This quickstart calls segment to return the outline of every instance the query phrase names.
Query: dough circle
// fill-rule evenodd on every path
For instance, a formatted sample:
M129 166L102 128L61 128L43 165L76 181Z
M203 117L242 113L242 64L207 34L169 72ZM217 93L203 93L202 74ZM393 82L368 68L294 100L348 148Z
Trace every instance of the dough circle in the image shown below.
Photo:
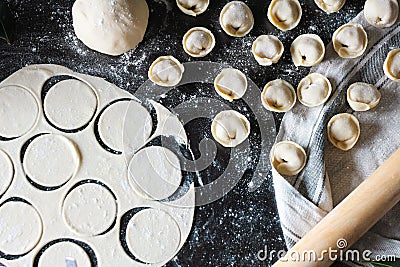
M392 50L388 53L388 54L385 60L383 68L384 70L385 75L392 80L398 82L400 81L400 48Z
M387 28L392 26L396 21L398 17L399 10L398 1L396 0L366 0L364 7L364 15L367 22L375 27L380 28Z
M184 13L188 15L195 16L199 15L205 12L208 7L209 3L209 0L176 0L177 5L180 10Z
M272 0L268 8L268 13L267 15L269 20L274 26L283 31L291 30L296 27L299 23L301 19L302 15L302 9L300 4L298 0Z
M175 58L172 56L161 56L154 61L151 65L148 72L148 76L151 81L160 86L175 86L181 81L184 70L184 66Z
M73 27L77 36L85 45L94 50L105 54L117 56L124 53L136 47L143 38L147 27L149 12L147 4L145 0L126 1L127 0L76 0L72 8Z
M211 31L206 28L202 27L194 27L189 30L184 36L182 42L184 50L186 53L193 57L203 57L211 52L215 45L215 38Z
M0 251L6 254L13 255L21 255L29 252L37 245L42 235L43 226L42 224L42 220L36 209L31 205L21 201L9 201L4 203L0 207Z
M261 35L252 43L252 53L254 57L259 64L263 66L268 66L278 62L282 55L284 51L284 47L281 41L276 37L272 35Z
M231 101L242 98L247 90L248 85L246 76L239 70L231 68L226 68L221 71L217 76L214 81L214 87L217 93L223 98L227 100Z
M6 138L17 138L27 133L36 123L39 111L37 102L34 96L27 90L19 86L10 86L12 85L0 88L0 136Z
M367 34L361 25L356 23L349 23L344 25L343 25L336 30L333 35L332 40L333 45L335 50L340 57L345 58L355 58L361 56L365 51L367 47L368 41Z
M23 167L26 174L32 181L40 185L48 187L57 187L62 185L69 181L74 176L78 169L80 164L80 157L76 145L67 138L61 135L55 134L44 134L34 139L28 146L25 152L23 163Z
M312 34L304 34L297 37L293 42L290 49L293 62L295 66L302 66L309 67L314 66L318 64L323 60L325 53L325 46L322 40L318 35Z
M329 141L336 147L344 151L350 150L355 145L358 140L360 133L360 127L358 119L354 116L350 114L346 113L341 113L332 117L328 123L327 129Z
M293 176L298 174L304 167L306 163L307 157L306 153L302 147L296 143L291 141L283 141L274 145L271 151L270 156L270 160L273 167L282 175Z
M289 83L281 79L277 79L267 83L264 88L261 94L261 99L263 106L267 109L271 111L278 112L286 112L290 110L295 105L296 101L296 94L293 86Z
M254 19L253 14L251 10L244 2L240 1L231 1L224 6L220 14L219 21L222 28L228 35L235 37L242 37L248 34L252 29L254 25Z
M55 126L64 130L76 130L83 127L91 121L97 109L97 96L91 87L87 84L81 81L74 79L67 80L63 80L52 87L47 93L44 100L44 111L49 121Z
M332 87L330 81L326 77L321 74L317 73L311 73L302 79L299 84L297 88L297 95L300 102L304 105L309 107L313 107L321 105L327 101L330 96L332 91Z
M314 1L319 8L329 14L332 13L339 11L344 5L346 2L346 0L314 0Z
M373 85L361 82L357 82L350 85L347 91L347 100L351 108L356 111L366 111L377 106L381 98L381 94L377 88Z
M85 183L78 186L68 193L63 202L62 209L63 217L66 224L73 232L83 236L95 236L103 233L111 227L115 220L117 212L117 207L116 200L111 192L105 187L99 184L90 182L92 183Z
M179 226L173 218L167 213L161 210L151 209L144 209L135 214L128 223L126 234L126 240L129 249L136 258L146 263L159 263L169 259L174 255L180 244L181 234Z
M136 153L131 160L129 166L129 174L134 183L135 188L147 198L158 200L166 199L172 195L179 187L181 182L182 176L179 158L171 151L166 148L158 146L151 146L143 149Z
M72 242L64 241L53 244L47 248L39 258L38 267L47 267L62 266L66 266L66 258L71 258L75 260L77 267L90 267L91 265L90 259L88 255L84 249L80 246Z
M14 173L14 166L11 159L7 153L0 149L0 197L6 192L10 185L13 179Z

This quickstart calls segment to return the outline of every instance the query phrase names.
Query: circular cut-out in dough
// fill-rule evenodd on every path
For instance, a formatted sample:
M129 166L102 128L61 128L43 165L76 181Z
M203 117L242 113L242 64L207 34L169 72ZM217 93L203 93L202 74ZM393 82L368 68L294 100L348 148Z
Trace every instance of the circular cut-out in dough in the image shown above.
M126 240L129 249L136 258L146 263L159 263L168 260L174 255L180 244L181 234L179 226L173 218L167 213L161 210L151 209L144 209L135 214L128 223L126 234Z
M47 248L39 258L38 267L47 267L62 266L66 266L66 259L69 258L74 259L77 267L87 267L91 266L90 258L84 249L80 246L72 242L59 242L54 244Z
M351 108L356 111L366 111L377 106L381 98L381 94L377 88L373 85L361 82L357 82L350 85L347 91L347 100Z
M285 31L290 30L296 27L299 23L301 19L302 15L302 9L300 4L298 0L272 0L268 8L268 18L271 23L280 30Z
M206 11L206 8L207 10L209 4L209 0L176 0L177 5L180 10L184 13L188 15L195 16L199 15Z
M235 147L245 141L248 137L250 133L250 123L246 117L238 112L233 110L225 110L227 111L222 111L215 116L211 125L211 131L213 136L216 141L225 147Z
M336 30L333 35L332 40L333 45L335 50L340 57L345 58L355 58L361 56L367 48L368 40L367 34L361 25L356 23L350 23L343 25Z
M360 133L360 127L358 119L354 116L350 114L346 113L341 113L332 117L328 123L327 129L328 137L329 141L336 147L344 151L350 150L355 145L358 140Z
M274 145L271 151L270 156L270 160L273 167L282 175L293 176L298 174L304 167L306 163L307 158L306 153L302 147L296 143L291 141L283 141Z
M330 96L332 91L332 87L330 82L324 75L317 73L311 73L302 79L299 84L297 88L297 95L300 102L304 105L309 107L313 107L321 105L327 101Z
M100 116L98 126L99 134L102 141L105 145L115 151L120 152L124 151L124 144L126 149L133 152L140 148L150 136L152 128L152 119L148 111L138 102L130 100L121 100L114 103L107 107Z
M31 205L21 201L7 201L0 206L0 231L1 235L0 242L0 251L9 255L22 255L32 250L38 243L42 235L43 226L42 224L42 220L36 209Z
M347 0L314 0L314 1L319 8L329 14L332 13L339 11L344 5L346 1Z
M193 57L203 57L211 52L215 45L215 38L212 32L206 28L202 27L195 27L187 31L183 38L182 42L184 50L186 53Z
M392 80L398 82L400 81L400 48L392 50L388 53L388 54L385 60L383 68L384 70L385 75Z
M290 110L295 105L296 101L296 94L294 89L292 85L286 81L281 79L277 79L267 83L264 88L261 94L261 99L263 106L267 109L271 111L278 112L286 112Z
M398 0L366 0L364 7L364 16L368 23L378 28L387 28L392 26L396 22L398 15L399 11Z
M220 14L219 20L222 28L228 35L235 37L242 37L248 34L252 29L254 25L254 18L251 10L244 2L240 1L231 1L224 6Z
M14 166L11 159L7 153L0 149L0 197L6 192L10 185L12 181L14 174Z
M240 71L236 69L230 68L226 68L221 71L217 76L214 81L214 87L217 93L223 98L227 100L231 101L242 98L247 90L248 85L246 76Z
M26 134L29 130L33 128L37 120L39 110L37 102L34 96L27 90L19 86L10 86L12 85L0 88L0 136L4 138L16 138Z
M97 108L97 96L91 87L84 82L74 79L70 79L61 81L53 86L47 93L44 100L44 111L49 121L55 126L63 130L76 130L81 128L88 124L93 118Z
M253 42L252 47L252 53L258 63L263 66L268 66L278 62L282 55L284 51L284 47L281 41L276 37L272 35L261 35Z
M151 146L143 149L136 153L131 160L129 166L129 175L138 191L144 195L147 198L158 200L165 199L169 197L179 188L182 177L180 162L177 156L173 152L166 148L158 146Z
M108 188L100 184L91 182L79 185L71 190L65 198L63 202L62 209L63 217L66 224L73 232L83 236L95 236L104 233L112 226L115 221L117 210L117 205L116 200Z
M181 81L184 70L184 66L175 58L172 56L161 56L154 61L151 65L148 72L148 76L151 81L158 85L163 86L175 86Z
M79 153L75 144L67 138L61 135L55 134L44 134L34 139L28 146L25 152L23 160L23 167L26 174L33 182L42 186L49 187L57 187L61 186L70 180L74 176L78 169L80 164L80 158Z
M293 42L290 49L293 62L294 62L295 66L303 66L307 67L314 66L321 62L323 60L325 53L325 46L323 42L319 36L314 34L304 34L297 37Z

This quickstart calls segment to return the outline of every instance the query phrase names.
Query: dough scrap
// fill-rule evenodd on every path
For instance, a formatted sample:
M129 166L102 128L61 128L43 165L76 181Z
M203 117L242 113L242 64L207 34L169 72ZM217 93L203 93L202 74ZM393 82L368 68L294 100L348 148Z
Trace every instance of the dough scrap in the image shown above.
M392 80L398 82L400 81L400 49L394 49L389 52L385 60L383 68L384 70L385 75Z
M381 98L381 94L377 88L373 85L361 82L357 82L350 85L347 91L347 100L351 108L356 111L366 111L371 109L378 105Z
M289 83L281 79L277 79L267 83L264 88L261 94L261 99L263 106L267 109L271 111L278 112L286 112L290 110L295 105L296 101L296 94L293 86Z
M0 149L0 197L6 192L10 185L13 179L14 175L14 166L12 161L8 154L4 151Z
M254 25L254 18L251 10L244 2L240 1L231 1L224 6L220 14L219 20L222 28L228 35L235 37L242 37L248 34L252 29Z
M221 71L217 76L214 81L214 87L217 93L223 98L227 100L231 101L242 98L245 93L246 93L248 85L246 76L239 70L231 68L226 68Z
M343 7L346 2L346 0L314 0L314 1L319 8L324 11L328 14L333 13L338 11Z
M321 74L317 73L311 73L302 79L299 84L297 88L297 95L300 102L304 105L309 107L313 107L321 105L327 101L330 96L332 91L332 87L330 81L326 77Z
M396 0L366 0L364 7L364 15L367 22L375 27L380 28L387 28L392 26L396 21L398 17L399 10L398 1Z
M318 64L323 60L325 53L325 46L322 40L318 35L312 34L304 34L297 37L293 42L290 49L293 62L294 62L295 66L302 66L309 67L314 66Z
M189 30L184 36L182 41L183 47L185 52L191 56L196 57L203 57L211 52L215 45L215 38L211 31L206 28L202 27L194 27Z
M306 153L302 147L296 143L291 141L283 141L274 145L271 151L270 156L270 160L273 167L282 175L292 176L296 175L301 172L304 167L306 163L307 157Z
M77 267L87 267L91 266L91 263L89 257L84 249L78 245L72 242L59 242L54 244L47 248L39 258L38 267L47 267L62 266L66 266L66 258L71 258L75 260Z
M148 76L150 80L158 85L163 86L175 86L181 81L184 70L183 66L177 59L172 56L161 56L152 63L148 72Z
M358 119L354 116L350 114L346 113L341 113L332 117L328 123L327 129L329 141L336 147L344 151L347 151L354 147L354 146L358 140L360 133L360 127Z
M278 62L282 55L284 51L284 47L281 41L276 37L272 35L261 35L253 42L252 49L252 53L254 57L259 64L263 66L268 66Z
M367 34L361 25L356 23L350 23L343 25L336 30L333 35L332 40L334 49L340 57L345 58L355 58L361 56L365 51L367 47L368 41Z
M195 16L199 15L203 13L207 10L209 4L209 0L176 0L177 5L180 10L184 13L188 15Z
M248 137L250 133L250 123L246 117L238 112L233 110L226 110L217 114L213 120L211 127L211 131L214 138L220 144L225 147L235 147L245 141Z
M271 23L280 30L285 31L290 30L296 27L299 23L301 19L302 15L302 9L300 4L298 0L272 0L268 8L268 18Z

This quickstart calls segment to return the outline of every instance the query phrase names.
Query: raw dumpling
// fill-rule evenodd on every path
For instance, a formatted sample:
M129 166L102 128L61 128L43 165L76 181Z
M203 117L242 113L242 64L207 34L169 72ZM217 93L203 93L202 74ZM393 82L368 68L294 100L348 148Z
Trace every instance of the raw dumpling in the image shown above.
M183 13L193 16L196 16L205 12L208 7L209 3L209 0L176 0L178 7Z
M276 37L272 35L260 35L253 43L252 48L252 52L256 60L260 65L264 66L268 66L278 62L282 55L284 50L284 47L281 41Z
M343 25L336 30L333 35L332 40L334 48L338 55L343 58L355 58L362 55L366 49L368 42L367 34L361 25L356 23L349 23L344 25Z
M378 28L385 28L390 27L396 22L398 15L399 9L397 0L366 0L364 8L364 15L366 20L372 25Z
M384 63L384 72L386 75L388 77L392 80L398 82L400 81L400 49L394 49L388 53L387 57Z
M347 91L347 100L351 108L356 111L366 111L377 106L381 98L381 94L377 88L373 85L361 82L357 82L352 84L351 84Z
M281 79L277 79L267 83L264 88L261 94L261 99L263 106L267 109L271 111L278 112L286 112L290 110L294 106L296 102L296 94L293 86L289 83Z
M307 156L304 150L301 146L294 142L290 141L283 141L274 145L271 150L270 156L270 160L273 167L282 175L293 176L298 174L304 167L306 163Z
M222 28L228 35L236 37L242 37L246 35L246 34L250 32L254 25L254 18L251 10L244 2L240 1L232 1L225 5L220 14L220 19L219 17L220 23Z
M300 81L297 89L297 93L299 101L304 105L309 107L313 107L318 106L326 102L330 96L332 91L332 87L330 81L324 76L318 73L311 73Z
M222 70L214 80L214 87L217 93L222 97L227 100L232 101L236 99L240 99L245 93L247 89L247 79L245 75L240 71L236 69L231 68L227 68Z
M158 85L163 86L173 86L177 85L180 81L182 77L184 70L183 66L177 59L172 56L161 56L152 63L148 72L149 79Z
M300 4L298 0L272 0L269 6L268 11L268 18L271 23L279 29L283 31L290 30L294 28L299 24L302 14L302 9Z
M248 138L250 131L250 124L246 117L236 111L232 110L227 110L221 112L217 114L212 123L211 127L211 131L213 136L215 140L225 147L235 147L240 144Z
M328 138L331 143L336 147L344 151L350 150L356 143L359 137L360 133L360 128L358 119L354 116L350 114L346 113L342 113L336 115L332 117L328 123L327 131L328 133Z
M196 57L203 57L207 55L214 48L215 44L215 40L214 36L211 31L203 27L195 27L191 29L184 35L182 43L185 52L191 56Z
M347 0L314 0L314 1L318 7L324 11L329 14L332 13L339 11L344 5L346 1Z
M319 36L314 34L304 34L297 37L293 42L291 46L291 51L292 59L296 67L297 66L303 66L308 67L313 66L319 63L323 60L325 53L325 47L323 42Z

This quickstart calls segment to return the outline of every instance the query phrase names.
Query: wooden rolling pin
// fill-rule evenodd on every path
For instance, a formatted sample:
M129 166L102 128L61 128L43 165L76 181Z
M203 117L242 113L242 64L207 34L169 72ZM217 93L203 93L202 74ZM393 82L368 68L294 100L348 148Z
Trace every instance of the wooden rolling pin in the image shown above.
M372 174L327 215L291 249L289 250L287 254L273 265L275 267L294 266L299 267L305 266L310 267L317 267L330 266L333 262L324 251L331 249L339 249L343 247L343 243L338 246L338 240L344 240L348 243L342 251L344 251L352 245L360 238L394 206L400 201L400 149L399 149L388 159ZM306 251L314 251L319 258L325 258L320 261L310 261L306 256L306 260L300 261L296 260L297 255L301 255ZM324 257L320 256L324 253Z

